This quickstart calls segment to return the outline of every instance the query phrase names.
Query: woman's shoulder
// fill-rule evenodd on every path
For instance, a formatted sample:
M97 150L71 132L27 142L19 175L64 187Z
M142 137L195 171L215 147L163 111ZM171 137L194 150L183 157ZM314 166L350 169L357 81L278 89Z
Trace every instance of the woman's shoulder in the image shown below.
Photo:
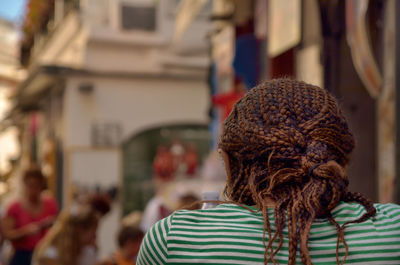
M400 205L392 203L380 204L382 203L376 203L374 205L377 211L377 215L378 215L392 219L396 219L400 220Z
M251 215L252 213L256 213L258 210L254 207L242 205L244 206L242 206L231 203L222 203L215 207L206 209L188 210L179 210L174 212L173 215L176 216L184 215L203 216L219 216L237 214L247 214Z
M399 229L400 227L400 205L389 203L383 204L379 203L375 203L374 206L376 210L376 213L374 217L370 218L370 221L374 223L379 223L379 225L383 225L385 223L390 222L390 223L394 222L399 223ZM355 220L362 217L366 212L364 206L358 203L349 203L341 202L336 208L332 210L332 214L334 218L339 220L339 223L344 222L351 220Z
M238 222L242 223L251 222L257 222L261 220L262 216L260 212L254 207L244 206L228 203L223 203L214 208L194 210L180 210L173 213L171 221L172 225L179 223L187 225L192 224L196 224L213 225L211 224L226 225L233 224ZM273 218L273 211L271 211L272 216Z
M252 215L251 210L239 206L234 204L221 204L216 207L207 209L189 210L181 209L183 210L177 210L167 217L162 219L155 224L152 228L161 227L167 232L175 225L178 225L182 223L188 224L191 223L196 223L207 222L211 220L220 220L220 221L232 219L232 217L237 216L244 217L242 216Z
M364 206L362 204L354 202L349 203L347 202L341 202L332 212L333 214L348 213L346 214L353 213L358 215L363 214L364 214L365 210ZM373 204L377 211L377 214L381 214L393 216L394 215L400 215L400 205L392 203L375 203Z
M22 204L20 199L18 198L19 199L15 199L12 201L7 205L7 209L17 208L21 207Z
M46 192L47 193L43 193L41 196L42 201L47 204L57 204L57 203L54 197L50 194Z
M58 210L58 205L55 199L52 195L48 194L43 194L42 197L42 201L45 206L46 209L47 207L47 210L52 210L50 211L57 212Z
M22 204L20 199L18 198L17 198L10 202L9 202L7 206L6 207L6 215L11 215L17 212L19 212L23 210Z

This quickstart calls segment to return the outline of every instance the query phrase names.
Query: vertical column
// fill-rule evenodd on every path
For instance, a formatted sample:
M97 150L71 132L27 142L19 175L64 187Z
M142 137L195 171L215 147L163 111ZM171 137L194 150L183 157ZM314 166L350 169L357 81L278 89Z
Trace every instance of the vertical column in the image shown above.
M396 170L399 165L396 150L399 143L395 134L399 134L398 129L396 132L396 125L395 74L395 58L394 54L395 48L395 37L399 37L395 33L395 19L398 20L400 18L395 18L395 4L397 7L400 3L394 0L388 0L386 3L384 21L383 48L383 79L382 90L377 99L377 107L378 149L377 157L378 165L379 201L383 203L392 202L394 199Z
M395 100L396 98L395 107L395 111L396 141L395 158L396 156L395 165L396 172L395 198L395 202L400 204L400 141L400 32L399 34L400 26L400 1L391 0L390 3L394 6L391 12L394 21L393 32L391 32L394 43L392 50L394 50L394 75L393 82L394 80ZM388 12L390 9L388 7Z

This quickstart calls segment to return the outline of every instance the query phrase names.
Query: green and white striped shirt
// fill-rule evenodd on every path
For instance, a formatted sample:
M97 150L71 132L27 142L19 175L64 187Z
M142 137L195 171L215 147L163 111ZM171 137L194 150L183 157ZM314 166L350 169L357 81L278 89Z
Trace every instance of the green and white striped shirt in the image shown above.
M170 264L263 264L264 253L265 249L262 242L264 221L260 212L255 213L234 204L223 204L213 209L189 211L185 210L177 211L170 216L158 222L147 234L142 243L137 262L137 265ZM376 216L360 224L351 224L345 227L345 238L349 248L346 264L400 264L400 206L393 204L376 204L377 212ZM337 233L336 228L325 219L314 220L311 230L308 245L313 264L336 264L336 255ZM332 211L332 215L339 224L361 217L365 210L361 205L354 203L342 203ZM288 264L288 232L287 227L284 231L284 244L275 257L277 264ZM272 232L274 232L273 210L269 209ZM344 254L344 248L342 244L339 252L342 259ZM301 264L298 250L296 263ZM274 245L275 249L279 242Z

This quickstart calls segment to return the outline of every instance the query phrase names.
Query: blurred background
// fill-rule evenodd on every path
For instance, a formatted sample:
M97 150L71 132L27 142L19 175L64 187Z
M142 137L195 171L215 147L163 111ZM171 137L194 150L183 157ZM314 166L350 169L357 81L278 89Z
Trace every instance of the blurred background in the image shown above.
M159 203L161 215L177 208L181 198L189 194L200 199L204 191L223 191L225 176L216 148L221 125L235 103L248 89L265 80L280 77L296 78L325 88L337 97L356 137L357 145L348 170L352 189L363 193L377 202L400 202L398 178L400 171L400 140L398 127L400 123L400 71L400 2L391 0L90 0L0 0L0 196L2 209L21 192L21 175L31 164L39 165L47 180L48 190L63 210L84 194L100 193L108 195L111 201L111 210L100 224L98 238L100 256L108 255L115 247L114 236L123 218L133 213L143 212L150 201Z

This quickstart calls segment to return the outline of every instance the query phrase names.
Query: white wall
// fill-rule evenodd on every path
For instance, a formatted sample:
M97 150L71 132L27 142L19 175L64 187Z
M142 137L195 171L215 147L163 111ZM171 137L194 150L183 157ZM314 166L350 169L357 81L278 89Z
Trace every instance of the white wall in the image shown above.
M161 71L161 67L160 60L161 50L154 47L149 47L148 45L132 46L132 44L110 43L105 41L103 42L89 43L85 58L86 62L86 67L94 71L120 72L124 73L128 72L130 73L134 72L138 73L156 73Z
M205 81L191 81L162 79L129 79L95 78L74 78L67 81L64 100L65 134L65 147L85 147L91 145L91 126L93 122L117 122L121 124L124 139L146 128L159 125L183 122L190 122L207 123L208 115L208 88ZM79 84L93 84L94 90L92 94L86 95L78 91Z
M122 174L120 150L114 148L98 150L92 149L71 150L68 152L68 156L70 176L69 182L81 186L89 186L94 187L100 184L104 187L109 187L117 185L120 186L121 174ZM118 231L121 213L120 201L117 200L113 203L111 212L102 219L100 223L98 235L100 258L112 254L116 247L116 235Z
M143 42L163 44L167 45L171 43L175 28L175 19L176 13L180 0L164 0L160 1L148 0L82 0L83 17L85 24L89 25L92 37L98 39L108 39L113 41L137 43ZM212 22L209 18L211 14L211 2L201 13L191 24L179 43L175 43L173 48L175 53L200 53L207 55L209 44L206 35L212 30ZM134 6L153 6L156 1L156 30L153 32L148 32L136 30L125 30L121 28L121 4L128 4Z
M154 5L154 0L120 0L116 1L104 0L100 1L98 6L89 4L95 0L86 0L83 10L84 15L83 22L88 31L88 43L85 56L85 68L98 71L153 73L161 73L170 72L172 64L174 70L179 69L179 73L185 73L189 68L194 72L200 68L207 69L209 62L208 58L209 46L209 41L206 36L212 29L212 23L209 19L211 8L202 13L193 22L178 42L172 43L175 27L175 19L177 0L168 0L158 1L156 27L155 31L123 30L120 25L120 4L127 3L134 5ZM109 10L103 11L107 6Z
M188 122L201 123L206 123L208 118L208 88L205 81L187 81L167 79L130 79L75 77L67 80L64 99L64 149L66 153L65 163L64 193L67 197L71 183L78 182L90 185L100 184L104 186L122 183L119 145L115 148L109 159L93 159L104 153L104 149L95 149L91 147L91 126L93 122L118 122L122 128L122 141L145 129L164 124L172 124ZM121 210L121 204L116 202L111 213L107 216L100 228L99 234L100 256L110 254L115 248L115 239L114 235L119 225ZM89 94L83 94L79 90L79 85L92 83L95 89Z

